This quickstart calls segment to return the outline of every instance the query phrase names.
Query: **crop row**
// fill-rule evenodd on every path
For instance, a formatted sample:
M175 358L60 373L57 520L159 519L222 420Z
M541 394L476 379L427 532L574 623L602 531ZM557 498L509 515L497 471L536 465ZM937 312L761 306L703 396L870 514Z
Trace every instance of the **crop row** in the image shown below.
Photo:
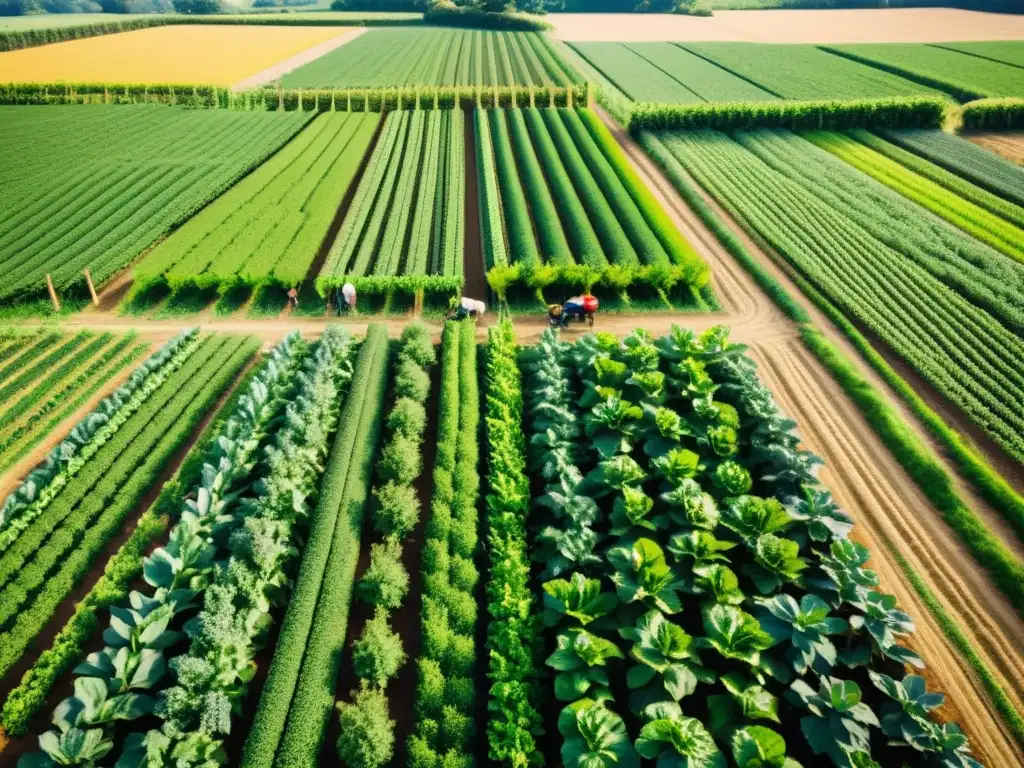
M462 286L465 174L464 118L460 110L430 111L415 110L388 114L378 141L317 282L317 290L324 296L351 280L359 290L369 294L390 295L397 293L410 295L420 290L451 294Z
M478 545L478 429L480 412L474 323L446 323L442 337L436 454L433 478L434 494L423 543L423 591L421 621L421 655L417 660L418 682L415 695L415 731L408 742L406 764L410 768L439 768L443 765L461 765L473 759L478 711L476 683L478 606L475 591L480 576L476 560Z
M858 133L852 138L841 134L815 132L804 135L808 140L837 156L845 162L884 184L995 249L1019 262L1024 263L1024 232L1009 219L1014 218L1024 221L1024 210L1011 205L954 177L945 185L922 176L899 161L907 158L892 159L886 156L887 145L866 132ZM990 212L991 207L1004 208L1001 215ZM910 155L911 162L918 159Z
M17 161L6 163L1 171L0 266L6 278L0 292L0 300L43 293L46 274L51 274L58 291L85 285L82 271L88 267L95 283L102 284L174 225L183 221L265 159L309 120L310 114L279 115L149 107L106 116L107 110L90 110L85 125L79 126L81 110L65 107L57 109L0 109L0 122L6 137L9 124L19 124L9 147ZM61 156L60 168L42 177L34 172L41 156ZM65 144L71 125L83 138Z
M128 425L90 461L84 469L0 558L5 587L0 605L0 619L4 626L2 668L8 669L88 571L113 535L124 528L125 520L173 455L255 350L255 342L230 337L199 349L165 386L174 396L170 398L156 397L137 413L136 425ZM129 434L135 435L129 446L120 444Z
M498 164L492 139L489 119L483 110L474 110L474 131L478 179L479 213L482 244L486 269L496 266L507 267L509 262L503 220L501 196L498 183L509 183L500 179L497 173ZM506 170L510 164L514 173L515 169L507 155L503 155L501 165L503 174ZM525 238L520 230L509 236L517 238L517 242ZM519 222L524 220L523 209L519 209ZM510 183L519 183L514 178Z
M565 345L551 330L524 357L528 386L527 422L534 469L546 478L544 493L534 501L546 522L538 532L535 558L543 564L544 623L549 627L547 665L554 673L553 694L564 707L557 718L562 765L572 768L595 765L639 766L642 758L664 765L886 765L922 759L977 766L956 723L937 722L930 713L944 700L904 666L924 667L917 654L901 644L915 626L865 565L871 553L848 537L854 521L814 479L820 459L804 451L739 345L729 343L726 328L714 328L700 335L675 327L661 340L638 330L622 341L604 333Z
M884 132L885 138L995 194L1018 206L1024 206L1024 169L974 144L966 139L939 130L906 129Z
M288 289L301 283L320 249L342 200L357 171L376 128L377 116L343 113L330 113L319 116L274 156L163 241L133 270L136 291L145 291L162 282L176 289L188 286L217 289L222 293L239 284L256 287L273 283Z
M378 768L391 762L395 752L395 721L391 719L386 688L407 661L401 638L390 624L391 613L415 614L407 600L410 578L403 561L403 544L420 522L420 500L414 485L423 471L422 449L427 425L426 402L430 393L430 368L437 360L427 327L408 323L397 343L391 402L385 425L385 435L376 468L371 509L372 526L380 541L370 545L369 563L357 584L356 595L375 610L352 645L351 666L360 688L350 692L347 701L340 695L338 755L344 764L356 768Z
M568 290L597 287L616 293L630 286L639 291L670 291L676 286L693 293L707 285L707 269L674 230L663 211L632 170L607 128L588 110L532 109L488 112L489 126L509 241L509 266L495 264L487 277L499 295L516 286L538 289L551 285Z
M1016 406L1024 393L1024 378L1015 362L1024 352L1020 339L999 322L1019 328L1019 295L1013 287L1021 278L1019 265L924 214L907 201L797 136L775 132L737 133L734 141L720 134L706 133L646 136L645 143L668 166L681 163L724 207L759 235L835 303L866 326L1016 458L1024 456L1020 434L1024 424Z
M347 87L364 87L401 85L482 86L565 86L579 82L578 76L558 55L543 34L524 32L449 29L397 29L373 30L282 77L282 83L286 88Z
M542 732L542 719L539 713L539 618L536 599L531 590L531 570L527 539L527 519L529 511L530 483L526 471L526 451L522 428L523 392L514 328L507 319L489 331L486 362L486 388L487 484L485 528L490 566L485 590L489 617L487 628L488 678L491 684L488 703L487 737L489 758L509 766L528 766L538 748L536 737Z
M51 758L62 764L69 756L67 746L77 738L103 745L95 754L112 750L115 721L133 721L156 711L157 695L169 706L158 709L161 717L175 726L151 733L146 740L155 753L180 751L182 743L197 743L196 729L188 716L196 701L203 701L206 749L215 753L221 720L209 717L215 697L229 684L234 691L236 683L228 677L232 661L246 667L248 659L235 653L217 654L218 648L207 648L207 661L217 666L216 682L184 654L168 664L168 649L179 644L183 619L194 614L204 599L211 603L223 588L222 579L242 576L248 563L241 553L253 550L243 545L244 537L285 532L261 530L249 520L261 516L248 496L256 479L266 488L274 488L275 471L283 475L276 482L300 481L307 456L298 457L299 471L285 462L259 462L269 443L268 427L281 419L291 399L297 395L311 418L320 414L294 385L308 348L294 334L277 346L248 382L220 427L218 436L206 444L202 471L187 500L179 494L180 518L164 545L142 560L145 587L131 592L111 612L111 622L103 637L107 645L76 668L75 694L58 706L54 720L61 732L43 735L39 743ZM122 759L139 760L144 731L131 723L119 726L126 730ZM256 606L238 607L246 626L262 632L266 625L248 612ZM215 623L201 612L195 621L200 627L227 626L233 622L225 612ZM117 712L116 717L80 718L63 714L81 710ZM307 369L313 381L323 360L330 369L333 356L320 354ZM233 552L238 554L229 571L218 571L215 563ZM169 669L176 670L179 684L191 687L183 697L181 688L171 687ZM248 585L253 591L236 594L259 594L259 573ZM193 638L193 645L209 639L203 631ZM339 334L328 332L324 338L334 342ZM263 564L271 569L275 562L270 556ZM287 497L289 512L293 507L290 489ZM94 680L104 681L104 688L97 690ZM217 608L223 612L227 607L222 599ZM341 337L342 354L349 343Z
M379 434L388 366L388 340L383 326L371 326L360 350L350 388L340 416L337 435L331 449L298 572L272 660L240 764L247 768L314 764L320 752L334 697L345 639L373 458Z

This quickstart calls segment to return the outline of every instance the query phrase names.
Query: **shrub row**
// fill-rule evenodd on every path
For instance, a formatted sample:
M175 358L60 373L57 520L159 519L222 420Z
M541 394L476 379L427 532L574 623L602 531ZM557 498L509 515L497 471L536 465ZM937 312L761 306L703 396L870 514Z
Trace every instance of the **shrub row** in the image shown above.
M154 421L123 455L133 469L130 473L117 474L115 469L105 475L88 497L89 505L76 509L64 522L61 528L20 572L16 581L3 589L2 612L5 618L17 615L17 620L2 636L2 669L8 670L89 570L112 536L124 528L125 520L162 471L172 456L211 408L220 394L258 349L257 341L238 338L220 350L225 357L222 364L213 368L207 376L197 375L192 378L199 384L176 387L180 394L164 412L168 416Z
M421 621L422 643L416 694L416 731L409 741L406 765L410 768L436 768L472 764L477 699L473 674L477 663L476 633L478 605L474 594L479 577L475 560L478 540L477 527L479 398L476 365L475 325L469 321L445 323L442 340L441 382L431 518L426 529L423 551L423 597Z
M629 121L630 131L649 129L702 129L736 130L763 127L787 128L792 130L821 129L923 127L938 128L942 126L949 103L940 97L908 97L888 99L866 99L846 101L782 101L697 104L693 105L640 103L633 107Z
M0 105L63 104L119 104L154 103L195 107L249 110L389 112L398 110L488 107L570 106L587 104L587 86L506 86L494 87L472 86L420 86L403 88L299 89L262 88L238 92L208 84L169 84L59 83L0 83Z
M258 18L248 15L226 16L222 17L214 16L183 15L163 17L157 16L74 26L70 26L0 32L0 52L13 50L157 26L181 24L206 24L294 26L416 26L424 24L421 18L393 18L370 16L363 18L353 16L342 19L326 16L318 18L305 15L300 18L290 18L286 15L278 15L271 18Z
M490 687L487 728L489 758L507 766L527 766L538 748L534 737L543 732L538 706L540 670L536 659L540 649L539 617L535 598L530 588L530 561L526 530L531 487L526 472L522 380L517 358L514 327L507 318L489 332L486 375L487 494L485 522L490 566L486 587L487 610L490 615L487 631Z
M400 636L389 625L389 613L401 606L408 592L409 576L402 562L402 543L418 524L421 505L413 484L422 472L422 447L427 421L425 405L430 389L429 369L437 360L427 327L415 323L406 325L397 344L392 402L385 424L385 436L380 458L376 466L371 512L373 528L382 541L371 546L370 563L357 585L357 596L375 607L376 612L352 647L352 663L361 688L351 692L351 701L337 704L341 728L337 748L342 763L353 768L381 768L393 760L395 722L388 717L388 700L384 693L388 680L397 675L406 660Z
M348 614L360 544L364 508L375 446L377 441L387 373L387 333L383 326L370 326L359 355L349 395L340 418L338 431L324 474L319 497L295 585L249 736L244 747L242 766L270 768L278 758L278 764L310 765L316 763L333 700L347 628Z
M967 129L988 130L1007 130L1024 128L1024 98L994 98L971 101L961 108L960 113L963 128Z

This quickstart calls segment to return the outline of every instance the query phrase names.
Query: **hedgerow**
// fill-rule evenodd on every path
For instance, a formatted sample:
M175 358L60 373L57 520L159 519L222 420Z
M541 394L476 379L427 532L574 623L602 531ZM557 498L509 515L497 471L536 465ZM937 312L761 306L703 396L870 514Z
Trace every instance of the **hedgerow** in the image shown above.
M983 99L969 102L962 107L959 113L964 128L979 130L1011 130L1024 128L1024 98L1014 98Z

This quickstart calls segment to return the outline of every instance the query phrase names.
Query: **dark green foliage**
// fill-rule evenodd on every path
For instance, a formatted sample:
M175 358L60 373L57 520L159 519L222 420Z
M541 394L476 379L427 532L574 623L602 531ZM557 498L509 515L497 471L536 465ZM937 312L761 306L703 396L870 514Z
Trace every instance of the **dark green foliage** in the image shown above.
M520 14L502 12L506 5L500 1L496 7L479 10L475 8L457 6L449 2L435 2L430 5L424 14L424 23L439 26L467 27L477 29L494 29L514 31L545 31L551 29L551 25L539 18ZM493 4L495 0L486 0Z
M391 481L400 484L409 484L420 474L422 467L422 460L418 441L414 438L410 438L396 433L383 449L381 458L377 465L377 477L385 482Z
M369 683L381 688L385 687L388 681L396 675L406 659L399 635L392 630L388 623L388 613L382 608L378 608L371 620L366 623L362 635L353 644L352 654L353 666L358 676Z
M401 398L406 397L421 403L426 399L430 385L430 378L424 368L411 359L401 359L396 367L394 389L396 397Z
M1011 98L984 99L973 101L965 105L960 112L964 128L980 130L1018 130L1024 128L1024 98Z
M373 515L374 529L383 536L402 539L412 531L419 519L420 505L418 495L411 485L387 482L373 490L376 502Z

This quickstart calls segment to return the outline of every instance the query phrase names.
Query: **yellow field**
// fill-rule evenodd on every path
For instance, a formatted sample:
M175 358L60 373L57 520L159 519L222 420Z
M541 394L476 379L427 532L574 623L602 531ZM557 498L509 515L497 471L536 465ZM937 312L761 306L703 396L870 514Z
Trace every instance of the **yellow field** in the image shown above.
M157 27L0 53L0 82L194 83L231 85L309 48L346 32L347 28L337 27L203 26L202 25Z

